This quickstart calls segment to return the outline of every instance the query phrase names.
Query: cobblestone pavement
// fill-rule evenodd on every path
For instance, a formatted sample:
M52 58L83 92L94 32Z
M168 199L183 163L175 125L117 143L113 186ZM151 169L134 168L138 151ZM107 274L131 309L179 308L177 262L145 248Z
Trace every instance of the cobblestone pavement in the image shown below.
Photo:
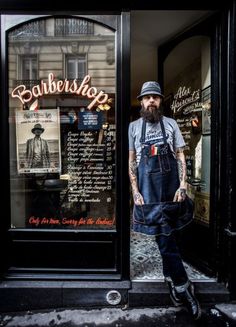
M130 308L126 309L118 308L82 309L68 309L20 312L12 313L4 313L0 314L0 326L13 327L52 327L56 326L65 327L135 327L182 327L231 327L236 326L236 305L221 304L203 308L203 314L200 320L194 322L190 315L184 309L172 307L162 308Z

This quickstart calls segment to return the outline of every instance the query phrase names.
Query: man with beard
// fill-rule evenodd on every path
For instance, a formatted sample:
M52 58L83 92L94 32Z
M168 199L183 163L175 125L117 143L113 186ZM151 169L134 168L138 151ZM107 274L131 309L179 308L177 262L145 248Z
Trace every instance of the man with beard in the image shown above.
M130 123L129 128L129 173L134 203L133 218L133 227L134 231L156 236L156 240L162 257L163 269L163 274L170 291L170 296L175 305L185 305L194 318L197 319L201 317L201 310L198 302L195 297L193 284L189 280L178 249L175 238L175 230L183 227L190 222L179 215L181 206L187 202L186 187L186 166L184 152L185 143L178 126L175 120L162 115L161 104L163 97L159 83L152 81L148 81L143 84L140 95L137 97L141 102L141 118ZM157 215L154 217L156 226L151 226L147 222L150 216L153 220L153 215Z

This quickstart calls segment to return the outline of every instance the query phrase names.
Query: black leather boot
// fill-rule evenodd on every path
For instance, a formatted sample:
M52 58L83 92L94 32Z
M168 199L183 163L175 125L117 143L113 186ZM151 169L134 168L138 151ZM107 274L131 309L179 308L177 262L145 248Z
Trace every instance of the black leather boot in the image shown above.
M175 306L179 306L183 305L183 302L176 291L172 280L170 277L165 277L165 281L169 289L170 297L172 301Z
M201 316L201 308L199 303L194 294L194 285L190 282L189 281L184 285L175 287L177 295L182 301L195 320L199 319Z

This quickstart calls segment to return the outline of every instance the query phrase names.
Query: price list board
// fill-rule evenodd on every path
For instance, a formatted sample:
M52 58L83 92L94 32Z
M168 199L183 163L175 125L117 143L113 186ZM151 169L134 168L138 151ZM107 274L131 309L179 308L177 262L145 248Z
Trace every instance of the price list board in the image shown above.
M66 143L67 173L69 177L67 190L61 194L61 198L64 199L62 207L64 214L64 220L68 220L68 225L82 226L85 228L113 228L115 221L115 150L114 135L115 131L107 125L99 130L86 129L73 132L69 131L66 136Z

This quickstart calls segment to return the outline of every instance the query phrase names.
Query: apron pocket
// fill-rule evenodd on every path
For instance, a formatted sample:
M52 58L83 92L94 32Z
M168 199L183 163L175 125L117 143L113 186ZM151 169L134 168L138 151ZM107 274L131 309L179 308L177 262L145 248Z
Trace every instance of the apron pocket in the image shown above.
M150 174L155 173L162 173L162 170L161 159L159 155L155 155L147 158L146 168L146 172Z
M162 158L162 162L163 172L170 172L171 168L170 167L170 161L168 155L163 155Z
M153 204L135 205L134 206L133 216L134 222L147 225L149 226L154 225L161 224L162 222L162 205L159 203L151 203Z

